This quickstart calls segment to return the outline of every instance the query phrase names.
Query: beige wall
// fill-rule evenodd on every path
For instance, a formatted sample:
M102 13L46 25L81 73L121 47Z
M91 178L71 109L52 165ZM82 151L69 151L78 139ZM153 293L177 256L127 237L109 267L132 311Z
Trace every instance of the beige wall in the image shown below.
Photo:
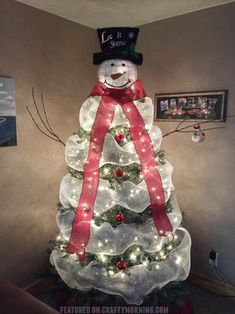
M208 132L204 143L194 144L189 134L179 134L166 137L163 144L167 157L175 168L173 179L178 199L181 209L185 211L185 225L191 233L193 243L192 252L192 270L212 276L213 272L208 263L208 252L212 247L220 253L219 265L225 274L235 283L234 259L235 239L234 227L235 223L235 118L229 120L224 125L226 129ZM229 4L153 23L140 27L138 50L144 53L144 64L139 70L139 76L143 81L149 96L153 97L156 92L162 93L224 89L229 89L228 110L228 115L235 115L235 32L235 4ZM160 122L159 125L164 133L176 127L176 123Z
M8 280L23 286L35 279L34 273L39 272L48 262L45 251L49 240L54 238L57 229L55 221L56 206L61 178L66 172L66 166L63 158L64 152L62 145L52 142L37 131L26 112L25 105L32 104L31 87L35 87L37 93L44 92L51 123L64 140L77 128L79 107L96 81L96 67L92 65L92 53L98 49L95 31L63 19L9 0L0 1L0 35L1 41L0 64L0 75L11 75L16 81L16 99L18 142L17 147L1 148L0 153L1 174L0 179L0 257L0 280ZM144 64L139 69L139 76L143 81L149 96L153 97L155 92L193 91L229 88L228 115L235 114L234 57L235 53L234 38L234 21L235 5L231 4L169 19L141 27L137 50L144 53ZM225 125L227 129L207 133L207 140L202 144L194 145L189 135L173 135L164 140L163 147L166 151L167 157L175 167L173 178L179 202L185 213L185 224L191 233L193 241L193 270L212 275L208 262L208 251L212 248L218 250L221 256L220 265L226 275L234 281L234 226L235 180L234 171L235 153L234 120L230 119ZM173 123L159 123L164 133L176 125Z
M49 239L54 239L57 229L55 218L59 187L62 176L66 173L66 165L64 159L64 149L62 145L53 142L39 133L39 131L35 128L26 111L25 106L32 105L31 90L33 85L38 95L43 91L45 97L51 124L64 140L77 129L79 107L86 98L96 81L96 68L92 64L92 54L98 47L95 31L90 29L10 0L0 1L0 75L8 75L14 78L16 82L16 102L18 143L17 147L6 147L0 148L0 247L0 280L8 280L21 285L25 285L35 279L35 273L41 271L48 261L46 251Z

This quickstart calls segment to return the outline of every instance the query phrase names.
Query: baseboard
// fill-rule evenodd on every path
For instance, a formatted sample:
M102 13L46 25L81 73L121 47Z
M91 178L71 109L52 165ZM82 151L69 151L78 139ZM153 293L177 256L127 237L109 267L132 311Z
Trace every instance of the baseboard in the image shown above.
M45 279L39 279L24 287L24 290L30 294L33 295L37 295L41 293L53 283L51 282L53 281Z
M197 273L191 272L188 278L189 282L190 281L194 284L200 287L208 290L214 293L225 296L229 296L230 295L235 296L235 287L227 284L225 284L220 281L218 281L209 277Z

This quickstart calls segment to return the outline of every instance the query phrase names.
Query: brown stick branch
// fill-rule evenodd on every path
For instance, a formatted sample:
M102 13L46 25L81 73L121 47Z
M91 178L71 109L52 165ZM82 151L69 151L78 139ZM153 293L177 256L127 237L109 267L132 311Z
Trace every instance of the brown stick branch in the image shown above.
M28 112L29 113L31 118L35 125L42 134L48 137L57 142L59 142L59 141L46 133L41 129L35 120L27 105L26 104L26 108Z
M214 122L216 121L211 120L207 120L202 122L191 124L187 126L179 128L181 124L182 125L185 121L186 123L186 120L182 120L177 126L174 130L164 134L163 137L169 136L170 135L174 133L191 133L195 131L190 130L192 131L182 131L184 130L198 125ZM215 128L201 129L201 131L216 129L225 128L223 127L213 127Z
M45 121L44 121L39 109L37 102L35 97L34 88L32 88L32 95L33 103L35 107L37 115L38 115L39 119L44 127L45 127L46 131L43 130L38 124L30 111L28 106L26 106L26 108L31 118L35 125L42 134L57 142L61 143L64 147L65 145L65 144L53 130L50 125L48 117L46 110L43 94L41 92L41 100ZM48 133L45 132L47 131Z

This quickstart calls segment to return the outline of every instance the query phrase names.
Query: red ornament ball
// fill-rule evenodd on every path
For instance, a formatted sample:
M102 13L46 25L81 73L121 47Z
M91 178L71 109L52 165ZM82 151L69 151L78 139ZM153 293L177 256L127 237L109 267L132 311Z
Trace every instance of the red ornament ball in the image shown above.
M199 130L200 128L200 124L198 124L194 126L195 131L196 130Z
M118 133L117 135L116 133L115 140L119 143L120 143L124 141L124 135L122 133Z
M115 176L118 177L122 177L124 173L123 169L119 168L118 167L115 171Z
M125 216L121 213L120 213L116 215L116 220L118 224L122 224L125 220Z
M122 259L117 262L117 267L120 271L124 271L125 270L127 266L126 262Z

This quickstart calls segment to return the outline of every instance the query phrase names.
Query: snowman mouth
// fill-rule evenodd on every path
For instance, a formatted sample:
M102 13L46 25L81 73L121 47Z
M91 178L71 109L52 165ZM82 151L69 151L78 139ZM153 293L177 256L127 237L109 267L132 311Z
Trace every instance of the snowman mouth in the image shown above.
M128 80L125 84L121 85L115 85L109 84L105 79L105 82L104 83L112 87L117 88L121 88L126 86L131 82L128 78Z

